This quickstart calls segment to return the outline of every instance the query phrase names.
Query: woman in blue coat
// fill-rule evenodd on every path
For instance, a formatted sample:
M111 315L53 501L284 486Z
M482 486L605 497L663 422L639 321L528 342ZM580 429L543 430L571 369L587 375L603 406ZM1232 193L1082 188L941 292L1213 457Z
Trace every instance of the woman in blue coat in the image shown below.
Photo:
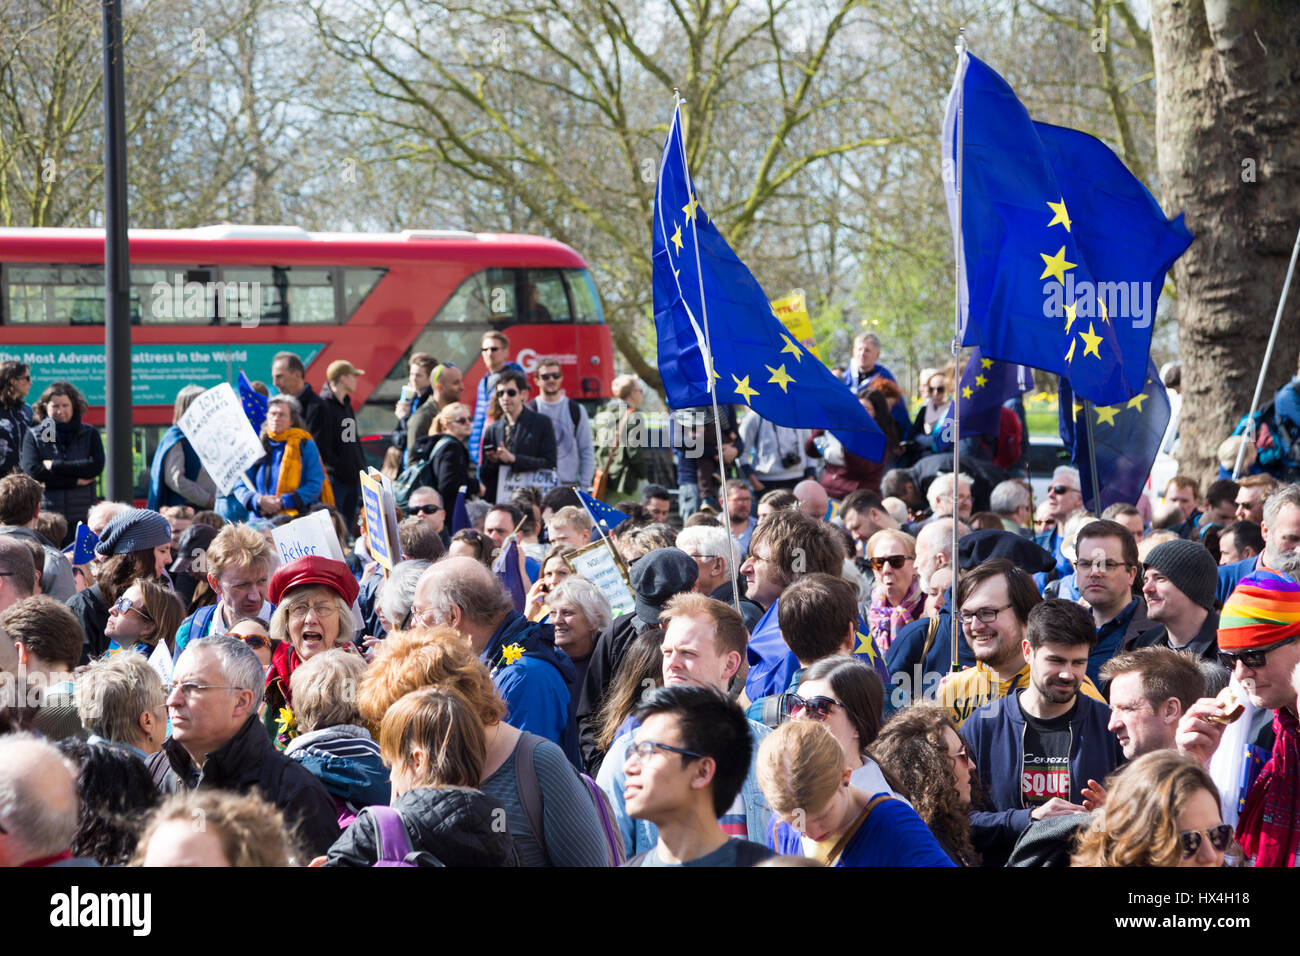
M147 507L152 510L168 506L191 505L199 509L212 508L215 492L215 485L204 469L196 452L179 427L179 422L195 398L204 392L203 386L189 384L179 391L175 400L172 426L163 434L155 451L151 466Z
M277 395L270 398L261 437L267 455L246 472L247 482L240 484L218 502L218 510L227 520L246 521L251 514L269 518L281 512L294 516L308 512L318 502L333 507L334 497L315 442L303 425L299 403L291 395Z

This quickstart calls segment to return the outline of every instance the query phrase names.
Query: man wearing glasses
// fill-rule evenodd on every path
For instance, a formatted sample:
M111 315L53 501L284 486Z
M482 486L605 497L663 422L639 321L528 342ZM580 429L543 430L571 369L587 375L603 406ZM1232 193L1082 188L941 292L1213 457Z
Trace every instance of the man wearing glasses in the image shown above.
M751 866L774 853L757 841L729 837L717 819L737 798L747 774L752 774L753 752L747 723L737 704L716 690L686 685L664 687L654 692L635 712L640 725L620 753L611 753L610 759L623 760L625 776L620 797L628 813L654 827L655 843L628 859L627 866L674 866L723 867Z
M666 624L662 650L664 687L703 688L723 695L743 664L748 633L737 611L720 602L692 592L675 596L664 608L660 620ZM642 766L626 759L629 745L656 738L657 729L634 728L614 740L597 776L597 782L609 795L629 858L653 848L658 840L656 815L638 813L639 802L627 807L625 800L641 782L634 780ZM731 703L749 731L745 738L751 745L730 796L712 811L712 824L725 836L738 836L762 842L768 818L767 806L759 788L752 760L769 729L752 720L746 721L738 706ZM673 743L673 737L659 741ZM714 807L713 800L703 806Z
M1058 576L1068 575L1071 571L1070 562L1062 553L1064 537L1062 531L1068 517L1083 506L1080 477L1077 469L1067 466L1060 466L1054 470L1051 485L1048 490L1046 514L1053 520L1053 524L1038 533L1035 538L1036 543L1053 554L1056 559Z
M521 373L525 370L516 362L507 362L509 340L503 332L489 331L482 336L480 354L485 366L484 374L477 384L473 423L469 441L469 452L471 460L477 464L481 464L481 441L487 422L487 413L492 400L496 375L508 367Z
M1179 749L1207 763L1223 791L1224 803L1236 806L1238 772L1233 780L1222 778L1239 764L1230 758L1241 748L1242 732L1249 747L1249 765L1266 761L1245 790L1245 801L1237 825L1238 840L1255 866L1295 866L1300 845L1300 807L1294 797L1300 784L1300 727L1297 723L1297 669L1300 665L1300 587L1292 577L1259 570L1243 578L1222 609L1217 637L1221 661L1233 670L1233 686L1245 692L1254 708L1272 712L1272 721L1256 733L1254 725L1242 726L1243 720L1225 731L1224 709L1217 698L1197 700L1180 723L1177 736ZM1233 738L1234 746L1218 748L1225 732Z
M1164 637L1164 626L1149 619L1145 597L1133 591L1138 569L1138 553L1136 541L1129 530L1115 521L1100 519L1083 526L1076 538L1076 559L1074 567L1081 600L1090 609L1097 632L1097 641L1090 656L1087 670L1090 680L1099 681L1102 666L1122 648L1130 649L1154 644Z
M557 359L548 357L538 360L534 374L541 393L526 407L543 415L550 421L556 440L556 469L560 484L566 486L576 485L584 489L590 489L594 476L595 464L592 429L586 410L576 401L565 396L562 367Z
M196 639L178 660L166 701L172 733L148 762L155 786L164 794L183 789L221 789L243 794L255 789L285 814L287 822L296 828L310 857L325 853L339 835L337 812L328 793L318 779L298 763L279 753L259 720L258 705L262 702L265 682L264 670L254 651L237 638L224 636Z
M1024 637L1030 613L1042 600L1028 573L1007 558L991 558L974 567L963 576L957 588L957 602L962 633L976 660L975 666L943 679L937 696L959 728L979 707L1030 685L1030 668L1023 652ZM1105 701L1092 681L1085 676L1080 685L1081 692L1097 701Z
M552 473L549 484L554 484L554 471L556 467L556 436L548 418L526 407L529 390L525 374L519 370L506 368L496 376L496 395L504 415L485 429L482 436L482 462L479 475L487 490L486 497L488 501L498 501L503 465L508 466L510 477L548 470Z

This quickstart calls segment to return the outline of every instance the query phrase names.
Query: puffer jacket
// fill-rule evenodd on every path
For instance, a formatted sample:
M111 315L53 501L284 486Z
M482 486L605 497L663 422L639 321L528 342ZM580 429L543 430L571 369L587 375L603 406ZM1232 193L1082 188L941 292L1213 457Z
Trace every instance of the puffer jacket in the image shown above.
M203 768L199 769L181 743L169 736L160 750L149 759L149 766L156 788L164 794L184 789L220 789L243 794L255 790L284 813L287 824L294 827L309 857L324 854L339 837L336 809L325 786L305 768L276 751L255 713L251 714L237 733L220 748L207 754Z
M363 807L374 805L388 805L391 793L388 769L383 765L378 746L365 728L357 725L343 724L316 730L293 738L284 751L286 756L303 766L322 782L333 798L339 813L340 828L349 825Z
M423 787L405 792L391 805L401 816L414 851L430 854L442 865L450 867L518 866L517 855L509 833L493 824L504 817L505 810L499 802L476 790ZM329 849L325 866L370 867L378 860L377 826L371 814L364 810Z
M29 405L20 402L8 407L0 406L0 478L19 470L21 451L24 437L31 426L32 410Z

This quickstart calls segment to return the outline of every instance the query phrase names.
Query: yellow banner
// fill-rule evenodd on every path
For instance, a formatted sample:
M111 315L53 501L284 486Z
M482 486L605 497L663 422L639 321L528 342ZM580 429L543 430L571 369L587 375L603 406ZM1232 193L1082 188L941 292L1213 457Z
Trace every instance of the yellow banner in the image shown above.
M769 302L779 319L801 345L822 361L822 357L816 345L804 294L798 292Z

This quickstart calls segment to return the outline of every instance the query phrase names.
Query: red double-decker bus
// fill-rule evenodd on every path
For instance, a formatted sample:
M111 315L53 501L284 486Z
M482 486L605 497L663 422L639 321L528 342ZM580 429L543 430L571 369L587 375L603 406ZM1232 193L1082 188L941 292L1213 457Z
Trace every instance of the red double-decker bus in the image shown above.
M132 322L132 373L137 477L142 479L159 433L170 423L175 395L183 385L235 382L240 371L269 384L272 356L283 349L300 355L313 388L320 389L329 363L343 358L366 372L353 399L362 434L388 432L412 352L427 352L464 370L469 401L484 369L478 350L483 331L504 330L510 339L509 357L531 372L538 356L556 355L564 367L567 393L578 400L608 399L613 371L612 343L596 289L583 258L565 244L534 236L410 230L397 234L309 233L297 227L224 225L184 230L132 230L129 236ZM56 379L73 382L90 401L89 423L102 425L104 418L104 233L89 229L0 229L0 360L17 359L32 366L31 400Z

